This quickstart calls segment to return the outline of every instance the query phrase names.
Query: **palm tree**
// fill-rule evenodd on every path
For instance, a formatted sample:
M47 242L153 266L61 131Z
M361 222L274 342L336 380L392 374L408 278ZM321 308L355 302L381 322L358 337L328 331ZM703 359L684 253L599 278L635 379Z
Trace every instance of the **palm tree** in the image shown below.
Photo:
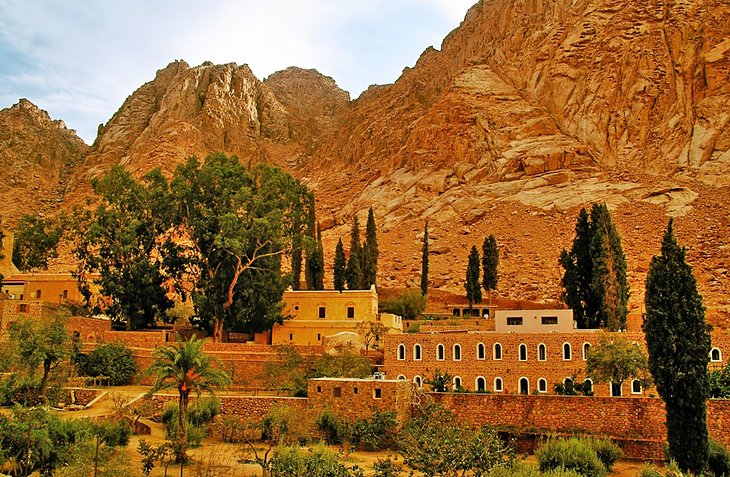
M189 394L194 391L199 396L202 391L213 391L212 387L230 384L232 380L227 373L212 364L219 363L217 359L207 355L202 349L204 341L198 339L194 336L184 342L176 332L176 345L155 348L153 356L153 364L147 369L147 374L157 376L150 393L165 389L176 388L179 394L178 433L180 448L178 459L182 463L186 458L187 437L186 432L188 417Z

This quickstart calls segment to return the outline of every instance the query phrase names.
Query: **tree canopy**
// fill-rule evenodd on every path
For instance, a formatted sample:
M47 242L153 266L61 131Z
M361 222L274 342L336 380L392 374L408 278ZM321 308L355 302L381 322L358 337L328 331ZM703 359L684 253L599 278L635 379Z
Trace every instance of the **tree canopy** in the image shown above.
M2 228L2 218L0 215L0 260L1 262L4 258L4 239L5 235ZM2 284L4 277L1 272L0 275L0 287L2 287Z
M638 344L632 342L622 335L613 334L609 336L601 336L598 344L590 349L587 358L586 369L588 377L597 382L606 382L613 383L619 386L626 380L630 378L639 379L644 388L651 384L648 367L647 356Z
M468 259L468 264L466 274L466 280L465 285L467 299L470 307L476 303L481 303L482 299L480 280L480 260L478 251L476 246L472 246Z
M362 262L363 284L363 289L369 289L372 285L376 285L379 253L377 238L377 230L375 222L373 208L369 207L368 216L366 224L366 231L364 243L362 247Z
M346 258L341 238L338 241L335 251L333 274L334 288L339 291L345 290L346 278L347 258Z
M35 215L24 215L15 229L14 244L12 254L14 264L23 272L44 269L48 268L48 260L57 257L57 249L62 233L62 228L53 220L49 218L42 218Z
M364 283L362 267L362 246L360 242L359 227L359 221L356 214L353 219L353 223L351 231L350 254L347 265L346 274L346 278L348 289L353 290L363 289Z
M421 277L420 283L421 291L422 296L426 296L428 292L428 285L429 263L429 241L428 220L426 220L424 227L422 250Z
M669 454L682 469L687 469L698 475L707 465L709 452L706 422L706 400L709 394L708 385L708 366L711 347L710 326L706 324L703 304L692 269L685 261L685 249L678 244L673 231L673 221L670 220L662 241L660 256L654 256L651 261L646 282L646 314L643 326L647 342L649 367L659 394L666 404L666 419Z
M496 238L490 234L484 241L482 247L482 269L483 274L482 279L482 285L485 291L496 290L498 281L498 275L497 271L499 262L499 252Z

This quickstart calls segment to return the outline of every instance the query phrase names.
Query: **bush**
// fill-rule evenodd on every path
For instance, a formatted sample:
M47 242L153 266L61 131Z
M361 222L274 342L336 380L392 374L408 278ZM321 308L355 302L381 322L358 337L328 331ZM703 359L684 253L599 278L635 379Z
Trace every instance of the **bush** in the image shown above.
M374 472L373 477L397 477L401 475L402 469L402 465L398 464L394 462L389 458L385 459L379 459L374 463L373 468Z
M538 461L540 471L545 472L561 468L569 470L573 470L586 477L604 477L607 473L607 469L601 461L592 445L590 440L575 438L568 439L549 439L540 445L535 454Z
M188 443L193 447L199 446L203 438L207 437L209 430L209 425L220 412L220 401L215 397L205 399L201 399L192 403L188 409L188 421L186 429L187 439ZM178 423L178 404L170 401L165 407L161 415L161 421L166 427L166 435L170 438L174 437L177 433Z
M713 439L710 439L710 446L709 461L708 463L710 471L717 477L730 477L730 452L722 445Z
M321 434L326 444L333 445L340 443L339 433L340 423L337 417L333 414L331 410L327 408L320 412L315 419L315 424L318 430Z
M594 439L589 442L596 453L599 459L610 473L613 465L622 455L621 449L615 444L608 439Z
M637 477L663 477L657 466L650 464L645 464L637 475Z
M580 477L582 475L573 470L568 470L564 468L559 468L545 472L540 472L537 466L526 463L523 461L515 461L512 465L506 466L498 466L493 468L489 473L489 477Z
M338 455L326 448L318 446L306 452L302 452L295 448L287 447L278 447L275 451L271 461L269 477L277 477L305 476L310 477L363 477L364 473L357 465L349 468L339 462Z
M93 377L103 376L109 378L109 383L115 386L129 383L138 371L138 368L131 351L124 343L118 342L99 344L89 355L77 357L77 366L80 374Z
M397 429L396 412L392 411L375 411L369 418L360 420L355 423L355 442L364 449L368 451L378 451L384 449L395 449L397 442Z
M381 311L398 315L407 320L413 320L421 314L425 308L426 304L426 297L421 294L420 290L407 291L398 297L393 298L379 302Z
M210 398L206 398L196 401L189 406L188 413L188 421L195 426L203 426L212 422L221 412L221 404L218 398L212 395Z

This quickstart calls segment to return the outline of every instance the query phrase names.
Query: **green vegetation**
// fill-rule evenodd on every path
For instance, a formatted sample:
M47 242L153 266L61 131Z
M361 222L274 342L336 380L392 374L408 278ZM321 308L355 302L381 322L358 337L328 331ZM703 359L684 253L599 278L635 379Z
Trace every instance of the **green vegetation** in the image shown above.
M1 262L4 258L4 252L3 254L4 246L4 239L5 235L2 228L2 218L0 215L0 260ZM4 277L0 272L0 289L1 289Z
M358 326L358 331L364 342L366 352L372 347L377 349L381 341L389 329L380 321L363 321Z
M650 387L651 383L648 365L648 358L639 345L630 341L626 337L618 335L602 336L597 345L591 348L587 358L586 369L588 377L597 383L606 382L613 383L619 386L626 380L630 378L641 380L642 388Z
M210 425L216 417L220 414L221 408L220 402L215 396L199 399L189 406L188 418L186 427L187 443L189 447L198 447L205 436L209 435L210 429ZM179 404L170 402L166 405L161 415L161 421L166 427L166 436L168 440L174 441L178 435L180 419L179 410Z
M363 251L359 236L359 221L356 214L353 218L353 223L351 231L350 252L349 258L347 263L346 278L348 289L353 290L363 289L364 285L362 266L362 257Z
M730 477L730 451L713 439L710 438L709 445L708 469L717 477Z
M307 288L311 290L324 290L324 255L319 224L317 224L316 240L309 244L307 251L306 274Z
M369 207L366 229L365 240L362 249L362 258L363 262L362 266L363 280L364 289L370 289L371 285L376 285L378 265L379 251L377 239L377 231L372 207Z
M156 379L149 393L153 393L160 390L174 388L179 392L178 409L183 410L178 415L178 430L176 438L180 443L180 449L177 457L180 462L186 460L188 410L190 394L195 391L199 396L201 391L213 391L213 387L225 385L230 383L230 378L225 372L213 366L217 362L202 351L203 341L192 337L185 342L176 334L177 345L156 348L153 357L153 364L147 369L147 374L155 375Z
M467 299L469 303L470 308L476 303L481 303L482 299L482 295L480 281L480 258L476 246L472 246L468 259L468 264L466 274L466 280L465 285Z
M706 421L706 400L709 395L708 384L708 365L711 346L710 326L706 324L703 305L691 267L685 262L685 249L679 246L673 232L673 223L670 219L662 242L661 255L652 257L646 283L646 316L643 324L649 356L649 367L659 394L666 404L666 419L669 456L675 460L681 469L689 470L697 474L707 467L709 451Z
M541 444L536 451L535 455L539 463L540 472L546 472L558 469L572 470L585 477L603 477L609 473L614 463L621 455L620 449L608 440L587 439L574 437L569 439L551 438Z
M579 328L593 328L604 327L612 331L625 330L629 292L626 270L626 262L619 235L611 221L610 213L606 205L594 204L589 217L585 209L581 209L575 228L576 234L570 252L563 250L560 257L560 263L565 271L562 280L564 301L574 312L574 316Z
M730 398L730 362L730 360L722 370L714 370L708 373L708 379L709 397L714 398Z
M48 260L57 257L57 249L62 233L62 228L49 218L41 218L36 215L24 215L20 220L15 230L14 245L12 253L13 262L22 272L44 269L48 268Z
M418 317L424 311L426 304L426 297L415 290L409 290L397 297L381 301L378 305L383 312L390 313L400 316L404 319L408 320L412 320Z
M109 378L109 384L116 386L129 383L138 371L138 367L132 355L132 351L122 342L114 342L112 343L102 343L98 345L87 355L77 355L75 359L79 373L83 376L97 377L101 376Z
M492 469L487 475L490 477L572 477L581 477L581 474L573 470L569 470L564 468L558 468L541 472L538 466L526 463L520 460L515 460L508 466L499 466Z
M484 290L488 292L496 290L498 282L498 276L499 252L496 238L490 234L484 241L482 247L482 270L483 268L482 285Z
M429 259L429 243L428 220L426 220L424 227L423 243L422 248L421 280L420 281L421 295L426 296L428 292Z
M304 451L291 447L279 447L275 449L268 473L268 477L363 477L363 471L357 465L350 468L339 462L339 456L327 448L320 446L316 446L308 451Z
M433 375L429 380L425 380L424 383L430 385L433 392L447 392L451 389L453 376L447 372L442 372L438 369L436 369Z
M334 265L333 275L334 287L337 291L342 291L345 289L346 279L347 259L344 252L344 248L340 237L335 250Z

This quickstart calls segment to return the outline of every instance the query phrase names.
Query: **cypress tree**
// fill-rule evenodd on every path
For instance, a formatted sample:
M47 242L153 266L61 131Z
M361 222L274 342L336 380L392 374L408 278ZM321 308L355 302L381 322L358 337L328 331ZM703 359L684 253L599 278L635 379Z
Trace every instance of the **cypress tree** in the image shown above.
M363 289L362 261L362 250L359 237L359 223L357 215L354 215L353 224L351 232L350 253L347 266L346 274L346 278L348 289L352 290Z
M659 394L666 404L666 423L670 457L676 460L681 469L691 470L697 476L706 468L709 454L706 420L706 400L709 394L708 389L707 369L711 347L710 327L705 322L704 309L692 269L685 261L685 248L679 246L673 232L673 223L671 219L662 240L661 255L652 258L646 282L646 314L643 327L646 337L650 369Z
M595 326L602 326L611 331L625 330L628 311L629 290L626 269L626 260L622 249L619 235L612 223L609 211L605 204L600 205L595 204L591 212L591 231L590 253L592 260L593 271L591 281L591 289L597 305L595 322Z
M347 260L344 251L344 249L341 238L338 241L335 251L333 276L334 284L334 288L339 291L343 291L345 287Z
M497 271L499 260L499 253L496 238L490 234L484 241L482 247L483 254L482 259L483 276L482 283L485 291L496 290L498 281L498 276Z
M370 207L366 226L366 234L363 249L363 264L362 269L364 281L364 288L369 289L371 285L375 285L377 276L377 265L379 254L377 239L377 231L372 207Z
M293 228L291 260L292 276L292 288L295 290L299 290L301 281L302 257L303 252L302 247L302 241L301 226L295 214L295 222Z
M314 194L309 194L307 213L306 248L305 277L307 289L312 290L317 289L315 283L319 265L318 258L316 228L316 220L315 203Z
M317 223L317 235L316 252L315 261L316 265L313 276L313 282L315 290L324 290L324 255L322 241L321 236L321 232L319 223Z
M426 296L428 291L428 283L429 261L429 241L428 224L428 220L426 220L424 228L424 232L422 250L422 260L421 281L420 283L422 296Z
M0 217L0 260L4 259L3 249L4 243L3 244L4 238L4 233L2 230L2 217ZM1 273L0 275L0 287L2 287L2 284L4 277Z
M470 309L474 303L480 303L482 299L480 280L480 258L476 246L472 246L468 260L465 285L466 293Z
M563 250L560 259L560 263L565 271L561 283L564 289L562 297L565 302L573 311L578 328L588 328L588 316L593 316L595 308L590 286L592 274L592 261L590 255L590 249L591 233L589 217L586 209L582 207L575 228L575 236L570 252Z

